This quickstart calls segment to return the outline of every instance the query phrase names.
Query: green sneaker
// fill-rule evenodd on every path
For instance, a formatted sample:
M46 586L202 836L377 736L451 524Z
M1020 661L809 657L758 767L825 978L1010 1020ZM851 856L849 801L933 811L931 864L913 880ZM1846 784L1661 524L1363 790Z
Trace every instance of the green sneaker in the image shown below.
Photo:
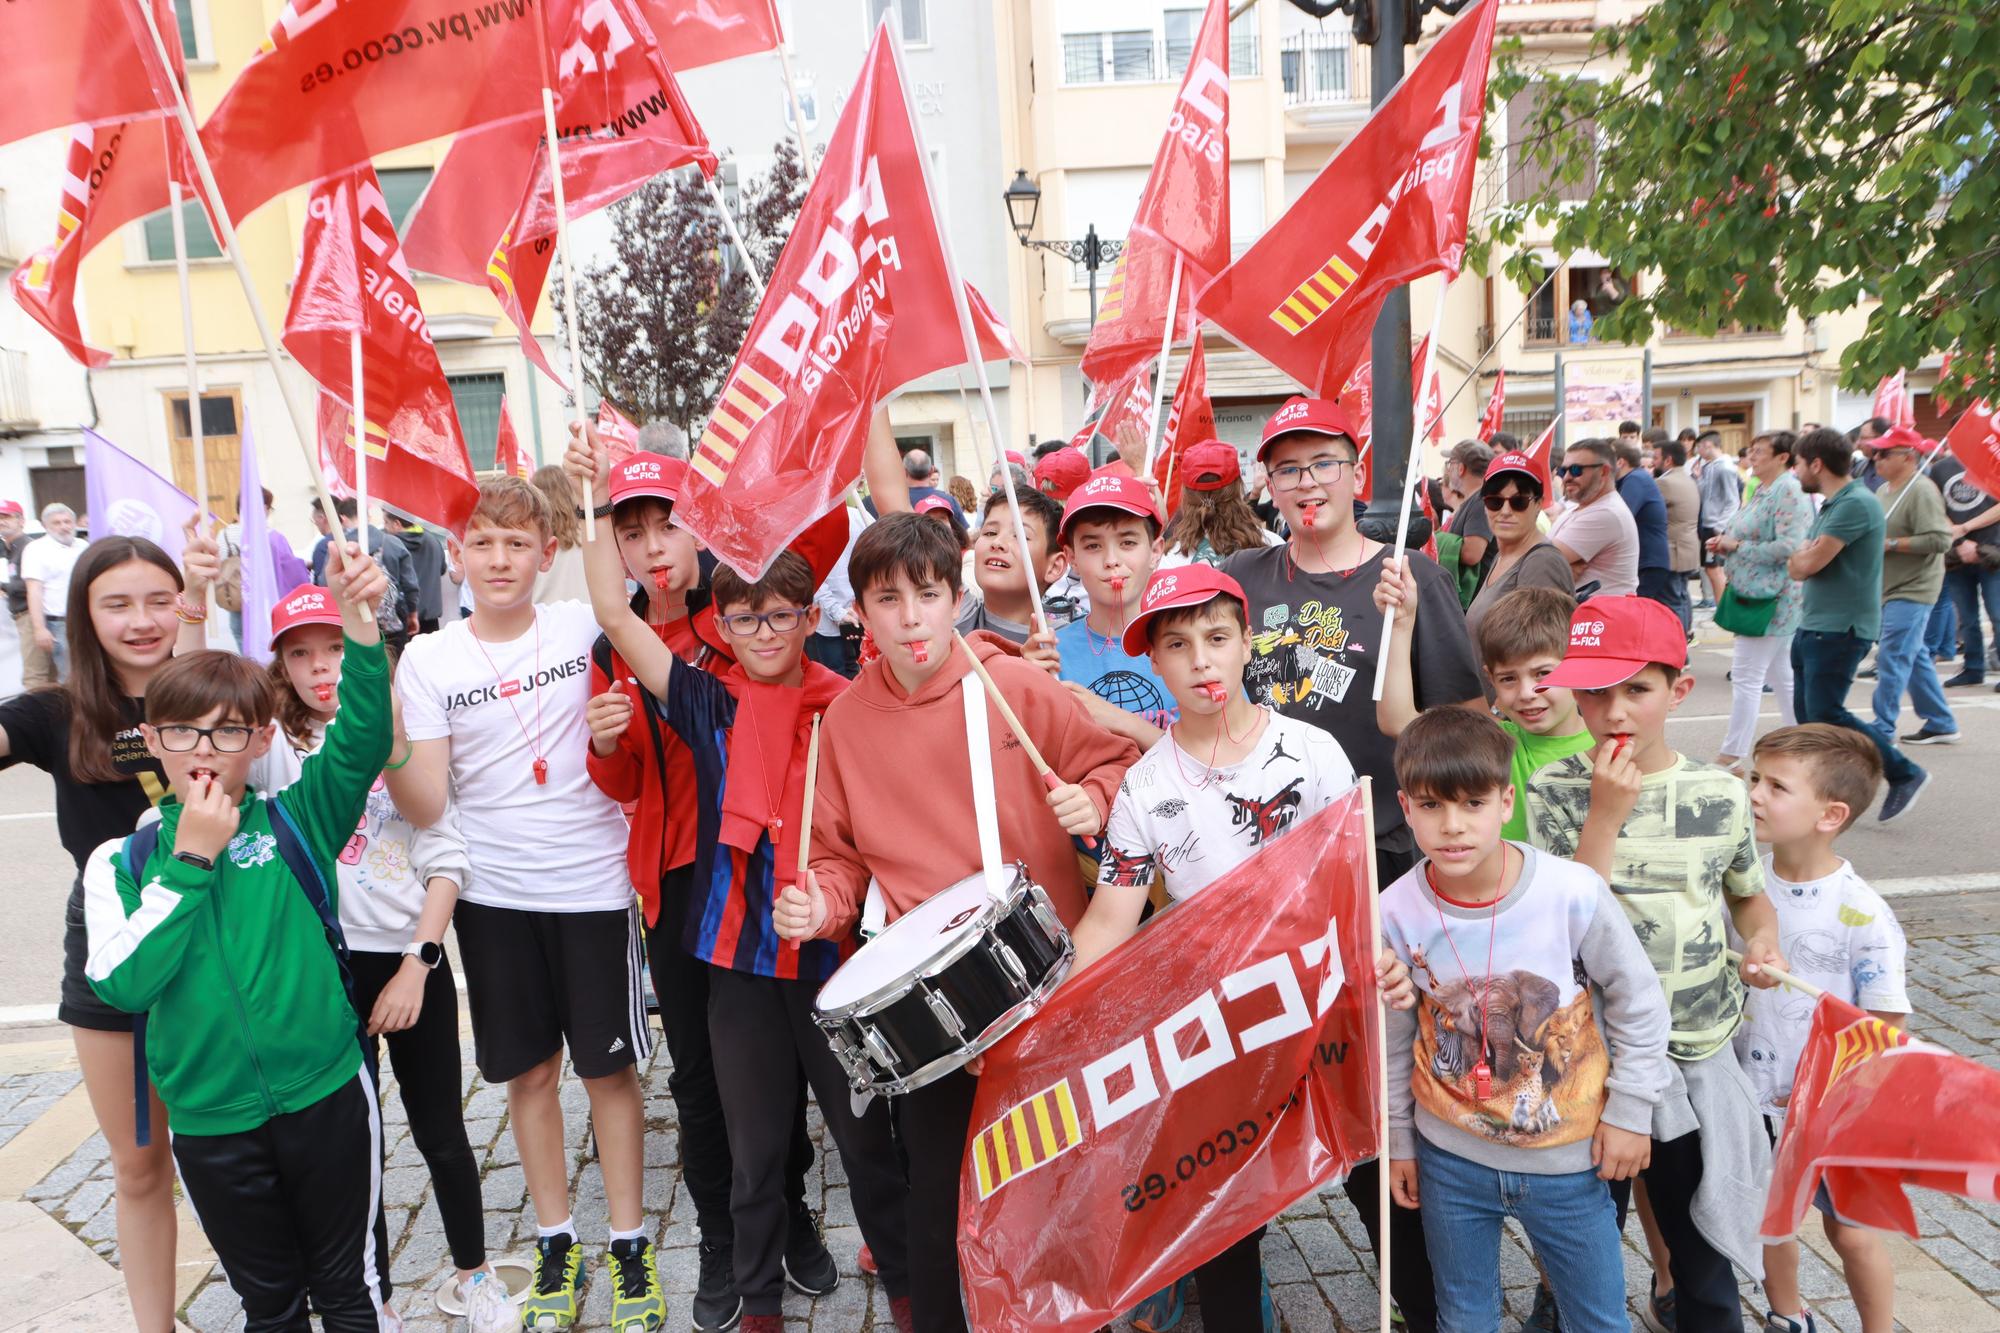
M655 1333L665 1325L667 1311L652 1245L643 1237L612 1242L608 1256L614 1285L610 1326L614 1333Z
M579 1293L585 1281L580 1244L574 1236L566 1233L539 1239L530 1292L520 1309L522 1329L561 1329L570 1327L579 1317Z

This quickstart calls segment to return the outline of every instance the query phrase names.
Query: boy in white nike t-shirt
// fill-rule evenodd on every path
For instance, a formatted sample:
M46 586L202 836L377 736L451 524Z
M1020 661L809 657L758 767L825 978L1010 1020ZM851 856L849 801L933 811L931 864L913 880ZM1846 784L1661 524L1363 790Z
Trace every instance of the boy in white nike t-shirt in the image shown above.
M1097 891L1074 933L1077 975L1136 933L1156 872L1175 901L1190 897L1355 785L1354 772L1338 743L1327 732L1251 703L1241 684L1250 650L1243 592L1233 579L1208 565L1195 564L1153 574L1122 640L1125 654L1146 656L1178 705L1178 721L1125 775L1106 825ZM1261 1227L1193 1271L1207 1327L1255 1330L1269 1326L1269 1299L1259 1260ZM1384 986L1411 1000L1406 971L1385 954ZM1152 1299L1177 1300L1175 1287Z

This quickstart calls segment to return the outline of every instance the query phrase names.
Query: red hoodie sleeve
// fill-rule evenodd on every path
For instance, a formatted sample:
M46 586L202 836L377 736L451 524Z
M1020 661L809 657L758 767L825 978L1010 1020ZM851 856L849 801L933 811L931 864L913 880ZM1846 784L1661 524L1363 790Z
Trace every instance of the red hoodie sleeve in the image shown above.
M822 720L822 754L815 784L810 865L827 904L827 917L818 937L840 939L854 929L870 877L853 836L852 816L845 788L841 748L827 733L832 728Z
M984 658L984 664L1011 702L1017 700L1016 712L1042 755L1061 781L1081 785L1096 801L1102 818L1107 818L1126 770L1141 757L1138 745L1097 725L1066 687L1039 668L1012 654Z
M587 773L598 789L615 802L625 805L638 801L642 795L644 755L639 745L637 707L632 723L620 737L612 756L602 756L596 750L587 733L585 741ZM593 657L590 668L590 690L592 698L611 689L610 679Z

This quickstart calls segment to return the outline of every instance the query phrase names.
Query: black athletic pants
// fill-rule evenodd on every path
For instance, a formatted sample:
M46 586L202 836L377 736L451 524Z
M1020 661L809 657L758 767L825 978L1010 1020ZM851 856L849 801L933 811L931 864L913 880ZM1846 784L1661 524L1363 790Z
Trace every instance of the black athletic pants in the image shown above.
M1262 1327L1262 1289L1261 1244L1266 1228L1260 1227L1193 1271L1205 1328L1256 1330Z
M733 1163L717 1080L709 1023L709 965L687 953L681 942L693 878L692 865L668 872L663 879L661 907L655 924L645 928L646 954L672 1067L667 1086L675 1104L682 1178L695 1205L698 1230L703 1242L732 1245L734 1236L731 1206ZM791 1209L803 1206L805 1177L815 1159L806 1124L804 1080L793 1099L793 1125L785 1178L785 1200Z
M717 1082L726 1111L734 1173L731 1206L735 1225L734 1275L748 1315L780 1314L785 1280L781 1267L790 1215L783 1192L783 1171L798 1090L810 1084L841 1158L857 1222L875 1258L883 1285L893 1297L909 1289L905 1232L908 1189L890 1132L888 1108L878 1099L858 1118L852 1113L847 1077L811 1014L819 982L775 979L716 967L711 969L709 1019Z
M464 1125L458 996L448 958L426 977L421 1011L411 1028L383 1035L413 1141L426 1162L454 1267L463 1270L478 1269L485 1261L483 1206L479 1171ZM355 1003L364 1025L380 994L406 961L402 954L355 951L349 957L355 985Z
M1742 1317L1737 1280L1730 1261L1713 1248L1692 1221L1692 1203L1704 1173L1699 1131L1666 1141L1653 1139L1650 1164L1641 1172L1651 1209L1670 1252L1670 1271L1674 1284L1677 1328L1688 1333L1737 1333ZM1621 1232L1626 1219L1631 1190L1630 1180L1610 1182Z
M246 1313L245 1333L309 1333L308 1301L326 1333L379 1333L378 1294L372 1287L388 1242L381 1202L382 1141L375 1088L365 1069L337 1091L299 1111L281 1115L248 1132L207 1136L174 1133L172 1149L188 1199Z
M906 1212L912 1312L917 1333L963 1333L967 1328L962 1301L957 1243L960 1175L978 1083L977 1079L959 1070L921 1089L890 1100L895 1129L907 1160L909 1186Z

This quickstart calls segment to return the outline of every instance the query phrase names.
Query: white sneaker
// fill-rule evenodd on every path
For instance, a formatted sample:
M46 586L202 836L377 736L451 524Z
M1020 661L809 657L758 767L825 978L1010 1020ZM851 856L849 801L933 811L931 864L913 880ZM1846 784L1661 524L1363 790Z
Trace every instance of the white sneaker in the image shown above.
M519 1309L510 1299L506 1284L491 1272L479 1269L459 1291L465 1306L465 1316L469 1333L515 1333L522 1328Z

